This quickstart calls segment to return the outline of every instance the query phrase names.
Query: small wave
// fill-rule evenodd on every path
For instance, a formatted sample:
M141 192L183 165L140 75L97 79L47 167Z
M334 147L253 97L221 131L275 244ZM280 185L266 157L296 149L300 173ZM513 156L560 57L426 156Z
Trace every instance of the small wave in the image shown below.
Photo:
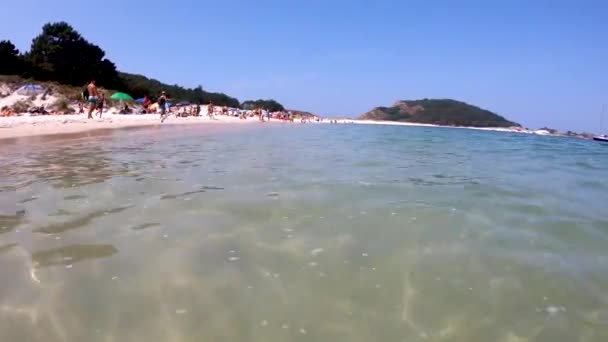
M81 195L69 195L64 197L64 200L70 200L68 201L75 200L83 199L87 198L87 196Z
M160 226L160 223L155 223L156 222L152 223L145 223L141 224L131 227L132 230L142 230L153 227Z
M114 246L107 244L99 245L77 244L35 252L32 255L32 260L35 266L41 268L50 266L61 265L68 266L80 261L91 259L95 259L107 257L117 253L118 251Z
M39 228L32 230L37 233L50 234L55 234L60 233L71 230L77 229L87 225L96 219L110 214L114 214L122 212L133 207L134 206L126 206L122 207L113 208L108 210L102 210L94 212L67 222L59 223L49 225Z

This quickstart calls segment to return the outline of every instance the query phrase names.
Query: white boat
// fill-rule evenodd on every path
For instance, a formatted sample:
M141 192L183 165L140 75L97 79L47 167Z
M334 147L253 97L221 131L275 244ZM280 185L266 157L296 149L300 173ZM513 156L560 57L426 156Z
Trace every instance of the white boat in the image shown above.
M593 137L593 140L598 141L604 142L608 142L608 135L601 135Z
M535 130L533 133L537 135L549 135L552 133L547 130L543 130L542 129L538 130Z
M604 142L608 142L608 135L604 134L596 136L594 136L592 140ZM602 111L600 121L600 129L603 129L605 109L605 105L602 106Z

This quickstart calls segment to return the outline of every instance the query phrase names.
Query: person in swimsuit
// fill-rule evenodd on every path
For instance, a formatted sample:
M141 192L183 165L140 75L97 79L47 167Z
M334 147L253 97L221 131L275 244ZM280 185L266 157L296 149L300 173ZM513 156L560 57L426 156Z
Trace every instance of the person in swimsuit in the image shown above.
M148 108L150 104L150 100L147 96L146 94L144 97L143 103L144 113L148 113Z
M105 102L105 95L103 92L100 99L99 99L97 107L98 111L99 118L101 118Z
M166 114L166 107L167 99L165 91L162 91L161 94L158 99L157 102L161 113L160 114L161 124L169 115L170 114Z
M92 116L93 111L97 108L97 104L99 97L99 95L96 86L96 82L93 78L87 87L88 95L88 100L87 100L89 104L88 117L89 119L93 119L93 114Z
M207 113L209 117L211 120L215 120L214 115L215 108L212 102L210 101L208 106L207 107Z

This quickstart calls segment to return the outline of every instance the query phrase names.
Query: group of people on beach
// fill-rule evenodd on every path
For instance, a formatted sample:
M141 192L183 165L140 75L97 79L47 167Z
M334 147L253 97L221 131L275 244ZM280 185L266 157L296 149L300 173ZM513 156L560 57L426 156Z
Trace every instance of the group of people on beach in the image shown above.
M321 118L300 115L296 114L291 111L279 111L271 112L260 107L244 109L238 108L230 108L226 106L215 106L211 101L206 105L184 101L174 104L170 104L171 98L162 90L153 101L148 95L137 101L143 105L137 110L135 106L132 110L126 101L121 104L124 106L119 109L118 114L130 114L136 111L140 114L159 113L161 122L165 121L172 113L177 117L193 116L197 117L201 115L201 106L206 106L205 111L210 120L218 120L217 115L236 118L243 120L250 118L257 119L262 122L265 122L273 120L294 122L296 118L304 122L315 120L319 122ZM93 78L84 88L82 92L82 100L77 102L78 106L78 113L82 114L87 113L87 118L92 119L96 116L102 118L104 107L106 107L106 97L104 91L98 88ZM33 115L38 114L46 115L53 114L69 114L72 109L68 107L63 111L59 111L47 112L42 105L28 109L29 113ZM4 106L0 112L0 117L4 117L16 115L24 112L16 112L20 110Z
M83 92L83 99L87 106L87 119L93 119L94 117L93 113L97 110L97 116L101 119L106 102L105 93L99 91L96 85L96 81L93 79L88 84ZM133 111L129 107L125 102L119 112L121 114L129 114ZM79 105L79 114L85 113L84 112L85 105L81 102Z
M13 109L8 107L9 106L4 106L6 107L1 108L0 113L0 117L8 117L13 116L16 114L14 110Z

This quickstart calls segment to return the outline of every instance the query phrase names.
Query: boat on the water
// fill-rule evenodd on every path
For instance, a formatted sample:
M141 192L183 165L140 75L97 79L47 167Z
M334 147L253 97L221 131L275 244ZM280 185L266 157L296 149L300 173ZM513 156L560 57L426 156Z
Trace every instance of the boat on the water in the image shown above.
M608 142L608 135L599 135L601 136L597 136L593 137L593 140L598 141L604 142Z
M603 142L608 142L608 135L604 134L596 136L595 137L594 135L593 140ZM605 105L602 106L602 111L600 119L600 129L603 129L604 125Z

